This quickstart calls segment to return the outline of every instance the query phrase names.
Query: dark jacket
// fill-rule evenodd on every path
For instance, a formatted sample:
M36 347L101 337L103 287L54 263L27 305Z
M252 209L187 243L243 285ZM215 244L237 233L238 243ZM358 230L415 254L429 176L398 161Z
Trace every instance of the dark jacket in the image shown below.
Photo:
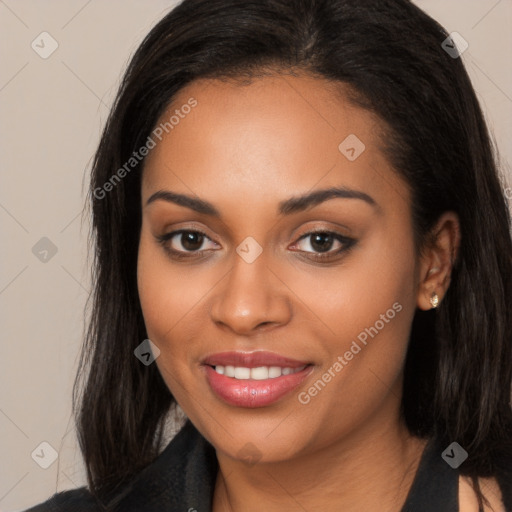
M25 512L94 512L98 511L125 512L210 512L218 467L214 449L199 433L191 423L187 423L154 462L148 466L128 485L104 506L98 503L84 487L74 490L58 493L47 501ZM458 512L458 485L459 471L449 466L441 456L445 448L432 438L426 446L414 480L403 508L401 512ZM511 482L500 481L506 510L512 512Z

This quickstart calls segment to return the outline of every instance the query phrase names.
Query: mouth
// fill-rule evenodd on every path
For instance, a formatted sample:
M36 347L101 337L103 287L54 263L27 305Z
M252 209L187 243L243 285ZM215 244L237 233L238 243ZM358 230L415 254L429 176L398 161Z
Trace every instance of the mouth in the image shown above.
M288 358L272 353L259 351L250 353L238 352L229 352L217 354L207 357L203 363L207 381L211 389L217 397L230 405L251 408L268 406L280 400L300 385L309 375L313 369L313 364Z

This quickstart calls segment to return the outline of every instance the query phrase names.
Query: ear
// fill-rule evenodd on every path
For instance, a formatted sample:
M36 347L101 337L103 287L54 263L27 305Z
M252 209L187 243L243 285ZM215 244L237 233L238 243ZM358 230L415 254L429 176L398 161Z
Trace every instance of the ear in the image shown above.
M457 214L453 212L445 212L427 236L427 240L420 256L418 293L417 298L417 306L424 311L436 307L435 297L436 293L439 304L445 295L450 283L452 270L458 255L460 243L460 223Z

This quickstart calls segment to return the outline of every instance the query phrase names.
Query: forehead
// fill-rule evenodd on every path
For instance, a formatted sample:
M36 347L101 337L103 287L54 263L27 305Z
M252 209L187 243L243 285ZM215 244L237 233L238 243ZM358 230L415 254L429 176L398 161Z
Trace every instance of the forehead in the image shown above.
M378 189L386 172L385 181L397 180L382 152L381 123L373 114L350 104L341 85L308 76L273 75L254 79L243 85L240 81L196 80L180 91L159 121L156 126L167 126L146 160L143 179L143 198L157 189L171 187L189 193L229 200L236 196L263 193L269 198L275 195L275 199L309 190L317 185ZM174 116L172 126L168 121ZM403 185L396 183L395 188Z

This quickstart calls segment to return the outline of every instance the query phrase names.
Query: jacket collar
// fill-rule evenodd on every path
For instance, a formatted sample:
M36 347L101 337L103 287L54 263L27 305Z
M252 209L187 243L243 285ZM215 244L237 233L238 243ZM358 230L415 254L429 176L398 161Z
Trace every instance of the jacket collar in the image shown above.
M152 464L148 465L127 487L108 502L107 509L116 511L131 512L211 512L213 496L218 469L218 464L214 448L196 429L188 419L184 426ZM443 446L434 438L426 445L413 482L401 512L456 512L458 508L458 482L459 472L451 468L441 457Z
M218 468L214 447L204 439L188 419L184 426L155 460L140 473L136 476L134 480L108 502L107 509L126 512L211 512L213 494Z

